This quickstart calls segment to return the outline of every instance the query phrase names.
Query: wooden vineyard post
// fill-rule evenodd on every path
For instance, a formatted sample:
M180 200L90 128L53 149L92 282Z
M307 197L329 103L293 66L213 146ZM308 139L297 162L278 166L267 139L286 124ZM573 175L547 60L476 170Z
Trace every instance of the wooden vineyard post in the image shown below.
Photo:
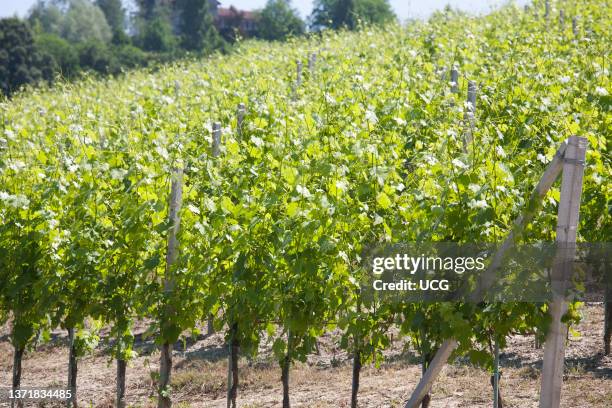
M550 15L550 0L546 0L545 3L545 16L546 20L548 20Z
M237 109L237 133L241 138L242 136L242 127L245 115L246 115L246 111L245 104L243 103L239 103Z
M221 124L218 122L214 122L212 128L212 147L211 145L212 156L215 158L219 156L220 154L221 139L222 135L221 128ZM210 313L207 320L207 334L211 335L215 333L213 321L214 321L214 316Z
M477 91L476 83L473 80L468 81L467 102L466 112L465 113L464 118L466 122L467 128L463 142L464 146L464 150L466 150L468 145L471 144L473 137L473 132L475 124L476 97Z
M445 66L441 66L437 71L439 74L440 81L445 81L446 79L447 67Z
M301 85L302 81L302 62L298 60L296 62L296 79L294 84L293 85L293 98L297 100L297 95L298 89Z
M221 137L221 127L220 123L216 122L214 124L213 122L212 133L212 156L214 157L218 157L220 153Z
M578 18L574 17L572 19L572 31L573 35L575 38L578 37L578 28L577 19Z
M559 12L559 22L561 31L564 31L565 18L565 14L563 9L562 8Z
M176 262L178 255L178 247L179 243L177 237L180 225L180 211L182 203L182 195L183 169L175 168L172 172L172 177L168 219L170 224L168 235L166 258L166 266L164 278L164 290L166 293L174 291L174 280L172 277L172 267ZM169 389L172 366L172 344L165 340L161 348L158 397L158 408L170 408L172 403L170 398Z
M450 72L451 90L452 93L459 93L458 80L459 82L459 75L458 70L454 67L453 67Z
M459 92L459 73L456 67L454 66L453 65L450 71L450 77L451 93L456 94L460 93ZM455 106L455 101L453 98L450 102L450 106L453 107Z
M490 265L478 283L478 287L471 299L479 299L484 292L491 286L495 279L495 272L500 265L506 252L513 247L517 238L528 224L533 220L542 201L563 169L565 151L569 143L564 142L559 148L552 160L546 168L540 180L532 192L529 200L522 213L514 222L514 226L494 255ZM451 338L443 342L422 378L410 397L409 401L405 404L405 408L417 408L424 396L428 394L436 378L458 345L457 341Z
M473 114L475 112L476 102L476 96L477 88L475 82L470 80L468 83L468 88L467 101L469 104L468 108L468 112Z
M308 68L311 75L314 75L315 66L316 64L317 54L313 52L310 56L308 62Z
M297 87L301 86L302 80L302 63L301 61L297 61L296 64L296 87Z
M573 136L569 138L563 166L561 193L559 204L556 236L557 252L551 275L552 281L553 299L549 309L552 319L545 344L540 400L540 408L556 408L560 406L560 401L563 376L565 346L567 326L561 319L567 310L568 306L565 296L566 286L576 250L576 239L583 180L584 164L587 142L584 138Z

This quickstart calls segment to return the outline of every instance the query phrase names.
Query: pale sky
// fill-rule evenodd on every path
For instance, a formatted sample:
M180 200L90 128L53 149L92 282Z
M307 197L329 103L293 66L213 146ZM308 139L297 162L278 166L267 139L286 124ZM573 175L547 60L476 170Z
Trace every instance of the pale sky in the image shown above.
M469 12L476 13L488 12L493 8L506 3L511 0L389 0L398 16L403 20L416 17L427 17L434 11L442 8L449 3L452 6ZM16 14L21 17L25 16L32 5L36 3L36 0L0 0L0 17L12 16ZM232 5L239 9L249 10L253 9L262 8L265 4L267 0L220 0L223 7L228 7ZM293 6L299 10L302 17L306 17L311 13L312 9L313 0L292 0ZM530 0L514 0L515 3L522 5L530 3ZM123 0L126 4L130 0Z

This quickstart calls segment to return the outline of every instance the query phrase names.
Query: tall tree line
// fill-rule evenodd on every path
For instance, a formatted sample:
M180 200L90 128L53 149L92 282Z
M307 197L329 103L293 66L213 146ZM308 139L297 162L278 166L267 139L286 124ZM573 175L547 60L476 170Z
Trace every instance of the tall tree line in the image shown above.
M133 68L156 64L183 57L188 54L205 55L216 51L227 52L238 38L250 35L266 40L281 41L291 37L305 35L307 26L289 0L268 0L264 8L248 15L257 29L245 33L240 29L245 16L241 11L231 8L230 16L224 15L223 29L218 29L214 14L217 3L211 0L136 0L137 10L129 16L122 0L38 0L25 19L0 19L0 55L0 92L8 96L24 85L43 81L50 82L58 78L73 79L86 70L105 75L116 75ZM309 19L310 31L325 29L356 29L362 24L383 24L395 18L387 0L315 0L313 12Z

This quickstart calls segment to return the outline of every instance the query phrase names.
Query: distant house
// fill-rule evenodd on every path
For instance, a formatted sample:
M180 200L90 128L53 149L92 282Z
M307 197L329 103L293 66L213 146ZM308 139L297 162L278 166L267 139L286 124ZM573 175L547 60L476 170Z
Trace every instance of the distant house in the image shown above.
M214 2L213 13L215 19L215 23L220 33L224 33L230 30L238 29L241 36L248 37L255 35L257 30L257 13L250 11L238 10L232 6L228 8L219 7L220 3L215 0L210 0Z

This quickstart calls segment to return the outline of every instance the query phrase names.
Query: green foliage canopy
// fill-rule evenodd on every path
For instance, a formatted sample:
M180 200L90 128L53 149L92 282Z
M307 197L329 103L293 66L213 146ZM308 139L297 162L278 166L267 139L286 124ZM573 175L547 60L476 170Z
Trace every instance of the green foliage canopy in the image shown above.
M36 82L42 79L50 79L51 74L48 57L40 53L36 47L32 33L27 25L18 19L14 18L8 18L6 19L0 19L0 44L4 44L0 51L0 90L6 94L10 94L21 86L30 83Z
M302 35L305 31L305 24L298 15L297 9L292 8L289 0L269 0L259 14L258 29L258 36L267 40L284 40L289 37Z
M181 44L185 49L198 52L211 51L217 48L220 44L220 38L214 25L213 18L210 8L209 0L177 0L175 7L176 7L180 21Z
M312 14L310 18L312 27L316 29L327 27L337 29L342 28L355 29L361 24L384 24L396 19L388 0L316 0L314 6Z
M92 41L108 42L112 37L112 32L110 27L103 12L98 6L87 0L52 0L48 1L40 0L31 10L28 19L32 25L40 27L45 32L55 34L73 43Z

